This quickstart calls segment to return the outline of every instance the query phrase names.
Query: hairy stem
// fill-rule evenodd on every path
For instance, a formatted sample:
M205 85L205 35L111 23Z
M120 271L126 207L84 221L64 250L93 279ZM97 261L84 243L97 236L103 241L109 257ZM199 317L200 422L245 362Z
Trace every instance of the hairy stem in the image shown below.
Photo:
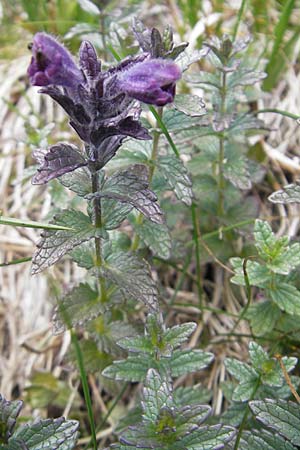
M100 274L100 270L99 270L103 263L102 259L101 250L101 238L97 236L95 238L96 266L98 270L98 276L99 290L101 294L101 300L105 302L106 296L105 282L103 278ZM102 226L101 207L101 202L100 198L95 197L93 201L94 213L94 220L95 228L99 230ZM92 174L92 192L94 193L98 192L99 188L99 176L97 171Z

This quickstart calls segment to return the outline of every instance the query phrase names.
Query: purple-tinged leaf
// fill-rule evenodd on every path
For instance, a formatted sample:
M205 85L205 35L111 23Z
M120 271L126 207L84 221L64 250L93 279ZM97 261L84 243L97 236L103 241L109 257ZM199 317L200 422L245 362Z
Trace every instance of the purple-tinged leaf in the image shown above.
M52 179L59 177L80 167L87 165L87 162L83 155L77 147L71 144L59 143L58 144L51 146L45 155L42 150L43 158L41 161L40 154L41 150L34 150L33 157L37 159L41 166L37 170L37 172L32 179L32 184L42 184L46 183Z
M98 62L97 55L95 49L92 44L88 41L83 41L80 47L79 54L79 62L80 66L88 80L90 82L96 79L98 75L101 70L101 64L99 60Z
M37 249L33 256L32 263L32 274L37 274L55 263L62 257L76 246L94 237L96 233L102 232L94 227L89 217L79 211L71 210L64 210L54 217L54 224L72 228L69 230L46 230L41 234L41 238L37 245Z
M133 206L143 214L150 220L159 224L164 223L163 214L158 204L156 195L150 190L148 188L147 174L145 166L141 165L130 166L129 169L120 171L115 174L106 181L101 191L89 197L91 198L94 196L101 198L102 197L108 197L122 202L131 204Z
M16 423L16 420L21 410L23 405L22 401L11 401L13 402L8 401L0 395L0 442L4 442L6 443L12 434Z

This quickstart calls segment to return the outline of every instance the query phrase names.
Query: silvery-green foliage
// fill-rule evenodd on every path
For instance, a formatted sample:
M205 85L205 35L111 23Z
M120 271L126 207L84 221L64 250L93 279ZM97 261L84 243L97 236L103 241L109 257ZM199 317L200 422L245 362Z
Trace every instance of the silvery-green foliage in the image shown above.
M42 448L46 450L71 450L75 448L77 438L79 422L72 420L66 420L62 417L54 419L35 420L34 422L21 425L15 430L16 421L24 404L20 401L8 401L0 395L0 450L39 450Z
M168 378L160 375L155 369L149 369L147 372L143 396L142 407L143 411L140 423L130 427L121 434L120 440L121 444L116 444L109 447L122 450L135 448L175 450L185 449L190 450L196 449L205 450L222 449L226 443L232 440L235 434L235 430L231 427L220 425L202 425L211 413L211 408L207 405L192 405L181 407L176 404L172 384Z

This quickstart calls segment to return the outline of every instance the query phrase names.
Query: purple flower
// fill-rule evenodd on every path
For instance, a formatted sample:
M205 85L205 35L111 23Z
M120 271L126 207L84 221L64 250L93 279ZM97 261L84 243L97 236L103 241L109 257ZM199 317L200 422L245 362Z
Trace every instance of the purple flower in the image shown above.
M46 33L37 33L34 37L31 49L32 49L32 57L30 65L28 69L28 75L32 85L42 86L55 85L73 88L83 82L84 78L82 73L73 60L71 55L63 45Z
M152 59L138 63L123 71L118 78L118 84L121 91L126 93L131 97L146 103L162 106L173 101L175 93L176 83L181 77L181 73L180 69L173 61L161 59Z

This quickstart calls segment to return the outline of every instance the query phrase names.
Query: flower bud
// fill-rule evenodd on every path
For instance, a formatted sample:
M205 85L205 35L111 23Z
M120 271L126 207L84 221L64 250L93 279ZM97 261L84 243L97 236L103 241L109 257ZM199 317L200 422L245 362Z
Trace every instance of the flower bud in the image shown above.
M161 59L152 59L132 65L129 69L125 70L119 75L118 82L120 90L126 93L131 97L146 103L158 106L162 106L173 101L175 93L176 83L181 77L181 73L180 69L173 61Z
M54 85L74 88L85 80L82 73L73 60L71 55L66 48L51 36L45 33L37 33L34 37L33 43L31 47L32 51L32 57L30 65L28 69L28 75L32 85L43 86Z

